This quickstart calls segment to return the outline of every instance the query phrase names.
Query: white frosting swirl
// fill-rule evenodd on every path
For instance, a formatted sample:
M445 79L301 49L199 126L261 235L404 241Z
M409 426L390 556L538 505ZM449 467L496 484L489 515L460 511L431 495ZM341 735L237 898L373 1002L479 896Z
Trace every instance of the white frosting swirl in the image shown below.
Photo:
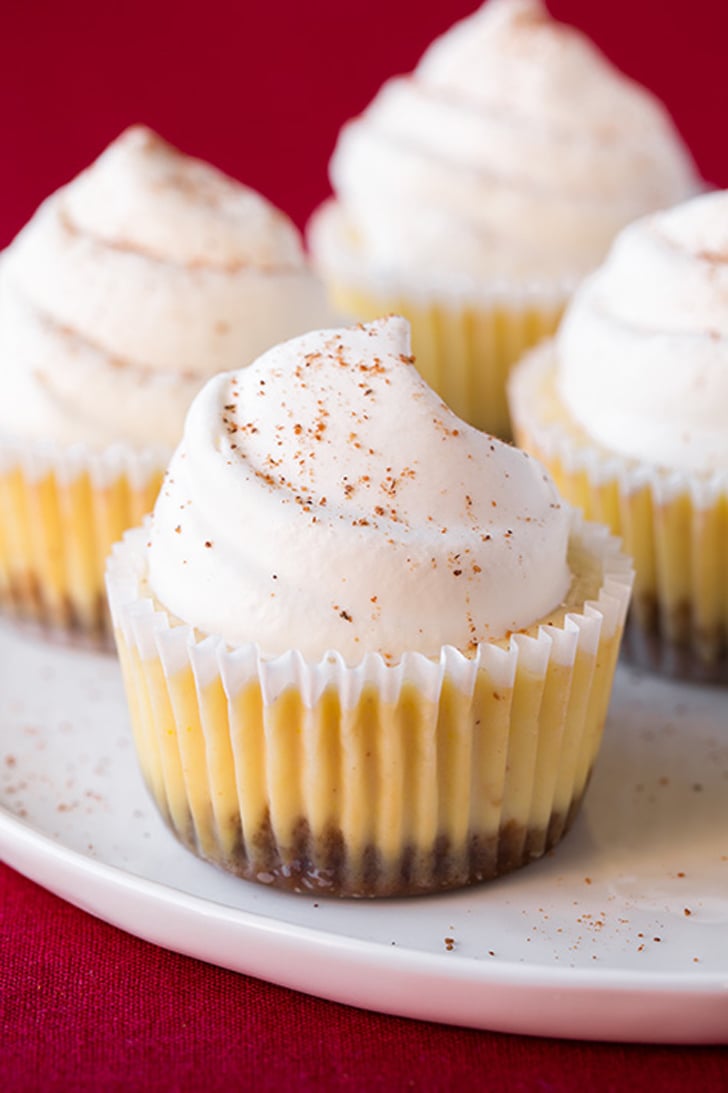
M370 265L385 273L431 271L481 277L572 279L589 271L600 261L617 231L630 220L688 197L698 186L692 162L664 108L653 95L614 69L588 39L570 27L552 21L539 0L491 0L470 17L458 23L428 49L412 75L389 81L363 114L343 128L329 169L336 199L312 234L316 248L354 247Z
M706 472L728 467L728 190L702 196L668 211L645 218L622 231L604 265L581 286L568 310L557 338L558 392L574 419L595 439L616 453L675 470Z
M412 365L407 322L394 317L354 328L310 333L270 350L248 369L214 378L196 397L155 509L149 543L150 585L163 605L183 620L235 643L254 641L270 656L294 647L312 660L335 648L352 664L372 650L394 661L407 650L436 656L444 643L468 652L479 643L531 624L563 601L570 579L566 556L571 518L545 471L525 454L462 423L429 388Z
M328 321L320 284L306 268L300 237L292 223L258 194L202 162L182 155L146 128L127 129L82 175L48 198L0 259L0 430L17 435L102 446L116 440L173 447L180 437L185 411L204 380L219 371L243 366L276 341Z

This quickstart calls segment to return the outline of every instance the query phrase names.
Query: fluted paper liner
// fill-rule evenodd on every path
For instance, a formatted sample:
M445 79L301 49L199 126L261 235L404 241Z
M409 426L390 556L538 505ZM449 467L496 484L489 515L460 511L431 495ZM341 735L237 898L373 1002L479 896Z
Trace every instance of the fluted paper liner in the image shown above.
M554 391L555 357L550 343L528 354L512 375L509 392L517 443L546 465L564 497L583 511L587 519L603 522L623 540L625 551L633 557L636 571L635 588L625 639L625 653L630 659L649 668L679 678L728 684L728 469L708 474L669 471L649 466L604 450L568 420L567 412L558 401Z
M483 430L508 440L512 434L505 383L511 367L528 349L555 332L577 279L548 282L535 278L522 284L492 279L481 282L470 279L421 274L416 278L374 273L347 251L328 229L330 206L326 204L315 214L310 229L314 260L329 292L333 306L343 314L366 322L389 313L401 314L411 323L413 350L418 371L458 416Z
M352 668L335 651L310 664L297 650L267 659L253 643L233 648L217 637L203 637L156 605L145 584L145 529L134 529L112 551L106 582L142 773L163 816L180 840L197 854L242 877L289 888L358 896L395 895L435 891L489 878L537 858L557 842L569 826L583 794L600 741L631 587L631 565L605 529L579 523L575 533L604 574L597 598L564 615L560 625L537 625L505 642L481 645L473 659L445 646L437 660L407 652L395 667L372 653Z
M70 446L0 437L0 607L5 613L34 624L47 633L94 645L112 642L104 585L105 563L112 544L151 511L169 458L169 451L153 448L141 450L120 443L98 452L81 444Z

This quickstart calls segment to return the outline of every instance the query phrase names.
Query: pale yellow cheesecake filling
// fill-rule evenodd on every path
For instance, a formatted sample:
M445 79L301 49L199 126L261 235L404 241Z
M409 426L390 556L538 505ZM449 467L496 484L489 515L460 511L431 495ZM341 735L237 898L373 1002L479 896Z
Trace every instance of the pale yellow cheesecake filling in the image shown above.
M108 615L104 586L105 562L112 546L129 527L136 525L151 511L162 479L161 467L141 481L133 481L123 472L99 485L88 471L68 477L61 465L37 475L21 463L0 470L0 604L16 616L47 626L81 634L89 638L109 636Z
M310 686L291 672L289 682L272 695L263 664L237 687L224 662L237 654L221 647L213 659L205 649L211 640L196 636L150 601L144 579L137 581L138 599L147 609L115 607L113 564L110 586L118 646L129 698L132 724L143 775L163 815L180 839L202 856L246 877L297 889L319 889L345 895L403 894L449 887L491 877L540 856L564 835L584 791L601 738L629 593L628 566L576 537L568 558L574 575L566 601L547 617L480 650L466 679L446 665L434 693L409 665L391 694L379 678L366 679L352 703L347 700L347 683L329 681L311 701ZM116 548L119 561L130 544Z
M728 645L728 583L725 576L728 563L728 476L671 472L620 456L594 441L573 419L556 392L557 363L553 348L547 345L531 354L516 370L511 384L510 397L517 443L547 467L563 497L581 509L588 519L604 523L623 540L624 549L634 560L636 574L631 619L648 635L660 633L669 644L693 648L699 661L708 666L725 662Z

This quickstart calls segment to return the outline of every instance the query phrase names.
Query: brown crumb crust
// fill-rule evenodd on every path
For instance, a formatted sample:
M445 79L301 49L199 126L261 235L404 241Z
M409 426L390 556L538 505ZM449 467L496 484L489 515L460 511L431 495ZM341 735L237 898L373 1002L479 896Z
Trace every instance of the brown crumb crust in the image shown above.
M709 630L696 624L690 602L684 601L667 610L661 606L654 595L645 592L636 595L629 613L622 646L622 656L625 661L654 673L678 680L728 686L728 628L719 625Z
M21 573L5 574L5 582L0 595L0 612L31 631L49 640L63 640L77 646L113 650L113 637L107 602L103 592L98 592L90 612L80 609L67 594L57 601L51 601L44 592L43 586L31 570Z
M463 845L453 846L447 835L439 835L427 851L408 844L394 861L386 861L377 847L370 844L355 854L349 853L342 831L332 827L315 838L306 819L302 817L295 826L286 847L277 842L269 816L264 819L254 836L245 842L237 819L238 836L231 853L210 852L210 831L206 832L205 852L190 813L182 825L175 825L164 802L157 801L162 816L177 838L196 855L241 878L298 893L360 898L413 896L440 892L494 879L540 858L559 842L569 829L578 811L583 792L565 812L553 813L546 828L530 828L512 821L502 826L497 834L470 833Z

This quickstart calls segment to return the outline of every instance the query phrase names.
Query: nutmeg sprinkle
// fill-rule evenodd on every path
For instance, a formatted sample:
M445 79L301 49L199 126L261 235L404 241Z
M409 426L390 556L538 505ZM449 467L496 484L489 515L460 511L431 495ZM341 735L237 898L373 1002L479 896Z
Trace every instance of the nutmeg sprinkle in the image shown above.
M279 347L232 378L220 377L215 425L193 434L196 445L213 433L221 477L205 485L196 474L179 474L180 461L194 453L186 438L175 471L181 484L173 490L172 501L201 489L182 525L174 520L191 566L204 567L197 554L216 555L204 569L199 606L180 614L205 620L206 609L228 612L234 629L254 617L262 649L267 622L287 628L285 640L309 649L313 640L355 656L373 649L396 659L404 646L434 654L443 642L474 654L479 643L524 625L517 604L543 583L527 570L530 545L551 517L538 472L516 454L458 421L422 381L408 353L399 351L404 324L391 319L354 331L313 334ZM255 606L257 596L265 596L267 615ZM253 576L260 561L267 579ZM199 534L205 550L194 549Z

